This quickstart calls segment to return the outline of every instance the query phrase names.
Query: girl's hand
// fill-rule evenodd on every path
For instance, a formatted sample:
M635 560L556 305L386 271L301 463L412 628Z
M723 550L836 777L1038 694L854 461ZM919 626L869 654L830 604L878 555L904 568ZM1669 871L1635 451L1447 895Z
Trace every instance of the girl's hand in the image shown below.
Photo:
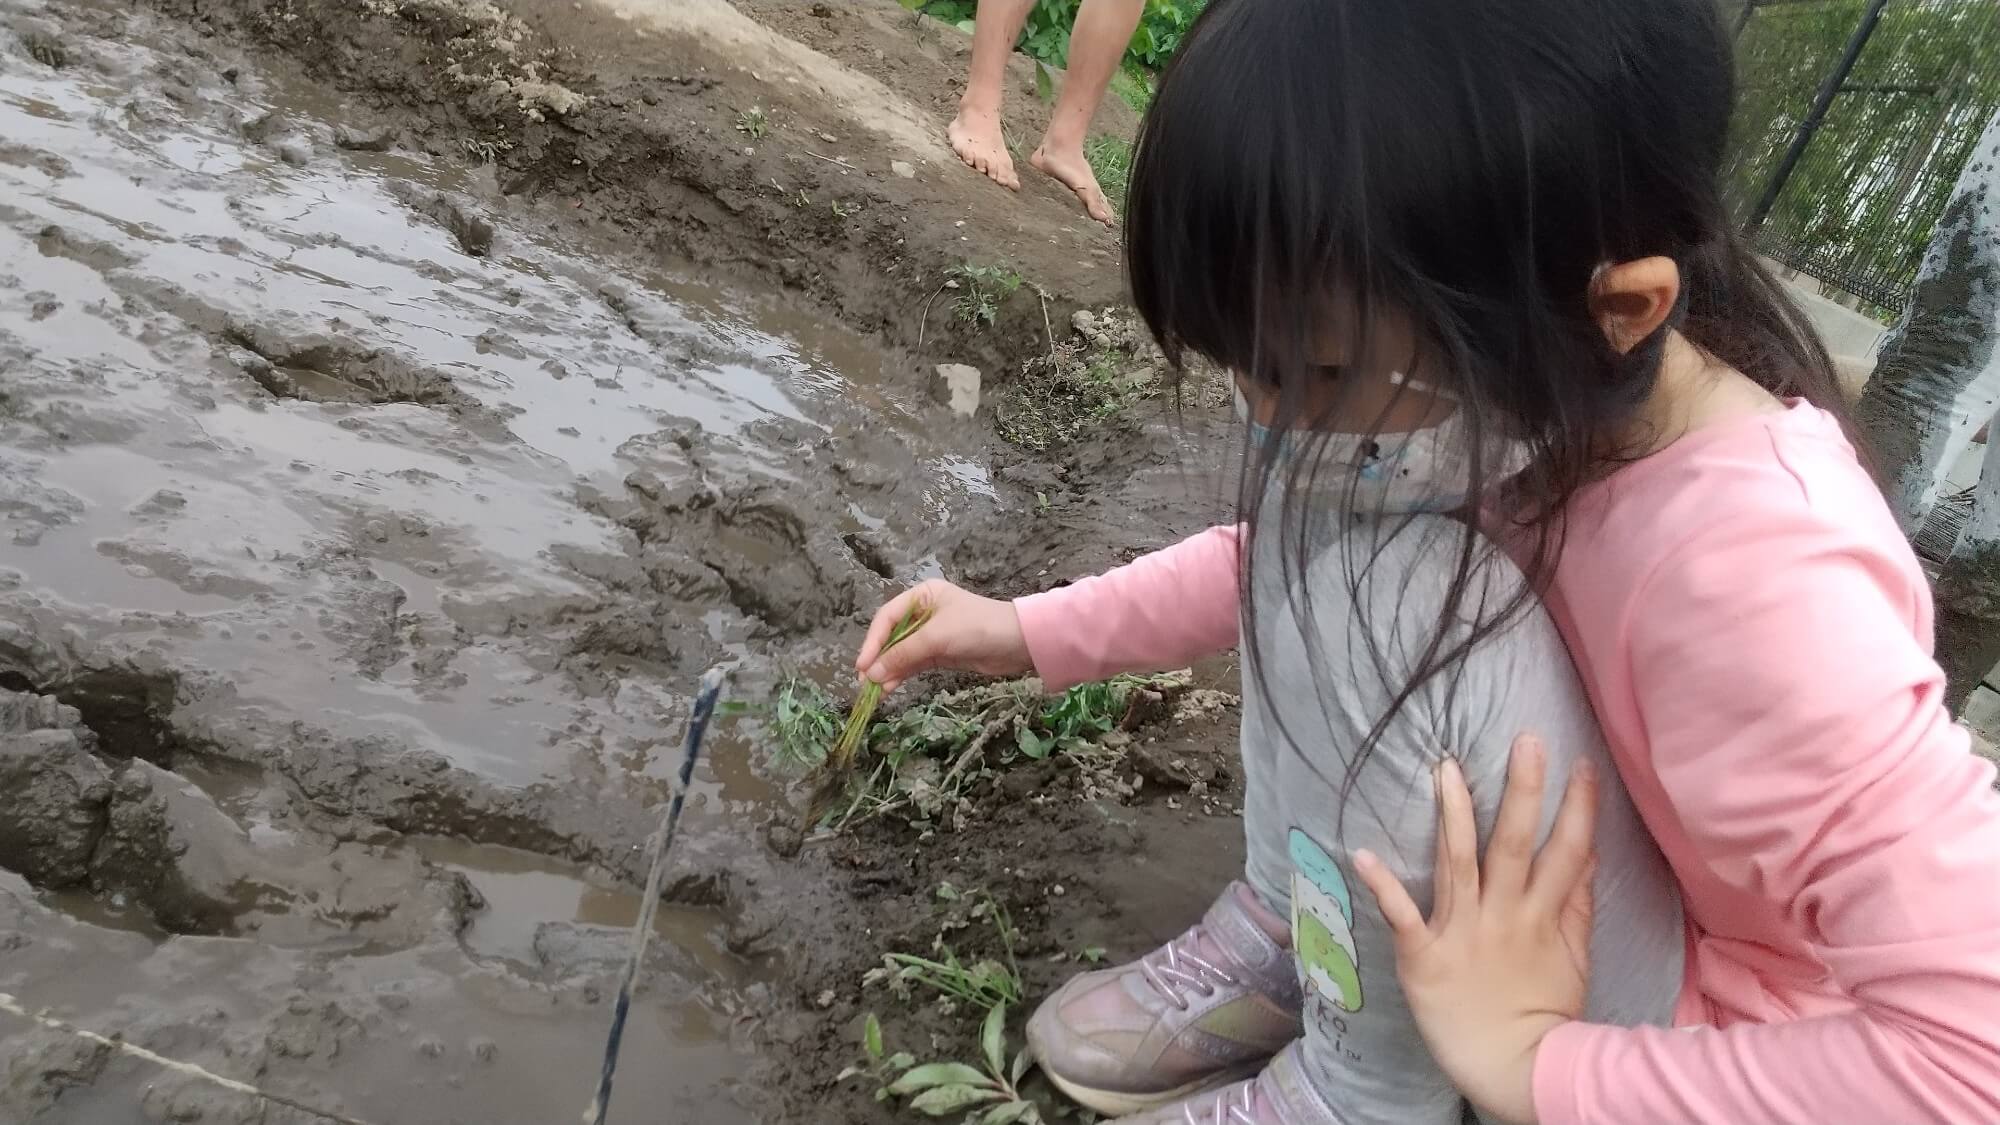
M1374 895L1395 937L1398 972L1420 1031L1438 1063L1467 1099L1492 1118L1529 1125L1536 1121L1532 1095L1534 1056L1543 1037L1556 1026L1581 1018L1586 994L1591 916L1590 894L1597 787L1594 767L1586 761L1576 764L1551 834L1537 855L1535 845L1545 786L1546 755L1538 739L1524 735L1514 744L1506 787L1481 874L1472 800L1458 765L1447 759L1437 771L1440 823L1432 917L1427 921L1398 879L1372 853L1356 853L1356 871Z
M1032 661L1012 603L975 595L944 580L925 581L893 599L876 612L857 658L856 669L865 678L882 684L886 693L914 675L937 669L965 670L993 675L1019 675L1032 671ZM884 653L881 648L911 604L920 600L933 606L933 616L921 628Z

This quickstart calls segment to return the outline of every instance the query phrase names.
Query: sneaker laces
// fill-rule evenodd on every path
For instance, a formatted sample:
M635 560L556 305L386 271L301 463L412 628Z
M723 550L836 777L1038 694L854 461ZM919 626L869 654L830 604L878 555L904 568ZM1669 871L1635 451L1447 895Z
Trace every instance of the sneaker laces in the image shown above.
M1197 925L1178 938L1170 941L1158 952L1140 961L1139 968L1144 980L1183 1011L1188 1009L1193 996L1212 997L1220 986L1235 986L1236 978L1195 952L1201 945L1202 927Z
M1254 1116L1255 1081L1241 1083L1222 1092L1211 1105L1197 1116L1197 1110L1192 1104L1184 1108L1183 1113L1187 1125L1259 1125Z

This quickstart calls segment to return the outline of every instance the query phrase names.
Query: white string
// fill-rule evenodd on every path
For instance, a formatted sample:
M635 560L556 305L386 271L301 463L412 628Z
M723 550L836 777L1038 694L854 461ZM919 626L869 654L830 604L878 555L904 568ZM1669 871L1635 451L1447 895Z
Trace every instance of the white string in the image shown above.
M121 1037L108 1037L93 1031L75 1026L48 1014L46 1010L32 1011L26 1008L11 994L0 992L0 1011L15 1015L47 1029L79 1038L152 1063L162 1068L201 1080L231 1091L255 1097L341 1125L369 1125L359 1119L313 1106L209 1071L197 1065L166 1057L131 1043Z

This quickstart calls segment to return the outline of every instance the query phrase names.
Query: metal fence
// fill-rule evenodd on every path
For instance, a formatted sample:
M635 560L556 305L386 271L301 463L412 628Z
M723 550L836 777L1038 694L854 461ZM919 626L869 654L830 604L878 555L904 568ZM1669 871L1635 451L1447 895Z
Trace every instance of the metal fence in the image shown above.
M1893 317L1903 306L1937 220L1980 132L2000 105L2000 1L1981 0L1721 0L1737 11L1739 102L1726 178L1731 203L1764 254L1858 300L1868 311Z

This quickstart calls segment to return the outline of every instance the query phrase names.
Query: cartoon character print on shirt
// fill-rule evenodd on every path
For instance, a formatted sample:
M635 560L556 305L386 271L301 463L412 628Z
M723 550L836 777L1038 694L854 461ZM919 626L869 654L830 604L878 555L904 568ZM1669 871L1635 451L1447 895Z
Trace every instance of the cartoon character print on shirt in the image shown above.
M1354 916L1351 896L1340 869L1324 849L1303 831L1295 827L1289 834L1289 850L1293 868L1292 904L1295 947L1310 986L1323 998L1341 1011L1352 1013L1362 1009L1363 1000L1353 928Z

